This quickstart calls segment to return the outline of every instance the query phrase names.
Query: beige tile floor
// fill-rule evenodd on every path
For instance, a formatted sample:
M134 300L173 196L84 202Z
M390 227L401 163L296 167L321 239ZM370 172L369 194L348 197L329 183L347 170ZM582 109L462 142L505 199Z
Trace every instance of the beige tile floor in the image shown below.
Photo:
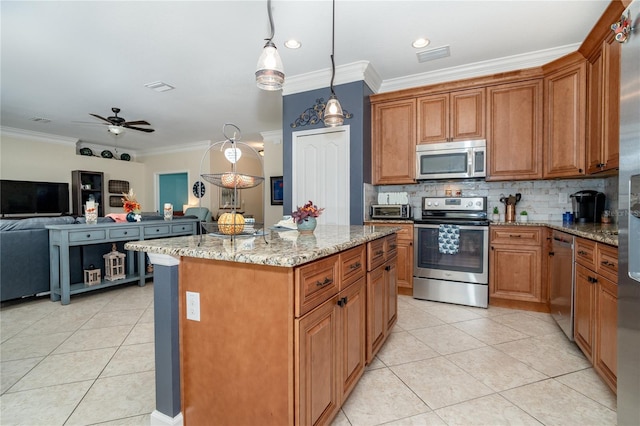
M507 424L538 425L612 425L616 423L616 398L601 381L574 344L567 341L549 315L497 308L481 309L423 301L400 296L398 322L384 347L368 368L332 425L497 425ZM0 312L0 425L148 425L154 405L153 314L152 283L144 287L128 286L73 297L70 305L63 306L43 298L3 306Z

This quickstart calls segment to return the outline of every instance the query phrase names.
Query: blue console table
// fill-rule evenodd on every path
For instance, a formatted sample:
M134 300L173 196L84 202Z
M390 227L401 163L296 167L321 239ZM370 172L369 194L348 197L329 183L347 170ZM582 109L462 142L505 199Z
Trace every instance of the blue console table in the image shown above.
M70 283L69 251L70 247L96 244L135 241L197 234L199 219L175 219L170 221L155 221L124 223L104 223L92 225L81 224L65 225L50 225L45 227L49 230L50 277L50 296L52 301L60 300L63 305L69 304L71 295L127 283L138 282L140 286L145 286L145 278L151 278L153 274L146 274L145 256L144 252L127 251L126 277L115 281L103 281L99 284L88 286L83 283ZM137 272L135 267L137 261Z

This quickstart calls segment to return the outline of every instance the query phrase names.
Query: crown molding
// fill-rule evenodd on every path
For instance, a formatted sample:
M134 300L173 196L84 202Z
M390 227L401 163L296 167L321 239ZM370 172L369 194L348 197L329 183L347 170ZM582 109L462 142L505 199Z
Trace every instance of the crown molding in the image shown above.
M211 146L212 141L208 140L195 142L177 145L168 147L147 149L148 150L138 151L137 157L146 157L155 155L159 155L176 153L199 150L205 150Z
M272 131L264 131L259 133L262 137L264 142L268 141L274 143L274 144L278 144L282 143L283 134L282 130L276 130Z
M336 67L336 73L334 85L350 83L363 80L375 94L423 86L432 84L477 77L535 67L544 65L563 56L578 50L580 43L576 43L557 47L458 66L435 71L411 75L383 81L371 63L367 61L360 61ZM327 88L331 77L331 69L326 69L308 73L287 77L283 89L283 96L318 89Z
M64 137L56 135L9 127L0 126L0 133L9 137L13 137L23 139L27 139L39 142L60 144L75 147L79 139L75 138Z
M375 92L381 86L382 80L369 61L359 61L353 63L337 66L334 82L334 86L364 80L367 85ZM283 96L292 94L305 92L318 89L327 88L331 79L331 69L324 69L286 78L283 90Z
M580 47L580 43L563 46L484 61L418 74L383 81L378 93L394 91L439 83L489 75L498 73L525 69L544 65L563 56L576 51Z

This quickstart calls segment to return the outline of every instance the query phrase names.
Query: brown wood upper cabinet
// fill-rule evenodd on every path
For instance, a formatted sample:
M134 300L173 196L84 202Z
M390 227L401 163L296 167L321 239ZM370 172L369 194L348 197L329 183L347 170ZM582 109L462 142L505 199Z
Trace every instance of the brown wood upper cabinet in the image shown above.
M372 163L373 185L415 183L416 111L416 99L405 99L401 100L376 103L372 105Z
M543 79L532 80L494 86L487 88L487 142L488 146L487 169L487 181L506 180L529 180L542 178L542 151L543 146L542 131L543 109Z
M420 144L480 139L485 139L485 123L486 119L485 106L485 88L476 88L474 89L431 95L418 98L418 143Z
M544 79L545 106L544 137L544 178L554 178L577 177L585 174L585 135L586 113L586 63L584 59L548 74Z
M588 174L592 174L615 170L619 167L619 109L620 87L620 44L613 41L613 33L609 39L602 42L600 46L588 59L587 75L588 93L588 117L586 161Z

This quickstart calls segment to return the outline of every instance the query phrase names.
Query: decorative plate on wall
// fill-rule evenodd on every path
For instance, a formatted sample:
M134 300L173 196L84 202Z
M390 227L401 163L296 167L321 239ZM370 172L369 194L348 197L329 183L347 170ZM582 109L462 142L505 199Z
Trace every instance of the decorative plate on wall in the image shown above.
M101 157L109 159L113 158L113 154L108 150L103 150L101 153Z
M131 158L129 154L125 153L123 153L120 155L120 159L124 161L130 161Z
M200 198L204 196L205 194L205 188L204 183L200 181L196 181L193 186L192 190L195 197Z
M86 147L79 149L79 151L80 155L87 156L93 156L93 153L91 149Z

